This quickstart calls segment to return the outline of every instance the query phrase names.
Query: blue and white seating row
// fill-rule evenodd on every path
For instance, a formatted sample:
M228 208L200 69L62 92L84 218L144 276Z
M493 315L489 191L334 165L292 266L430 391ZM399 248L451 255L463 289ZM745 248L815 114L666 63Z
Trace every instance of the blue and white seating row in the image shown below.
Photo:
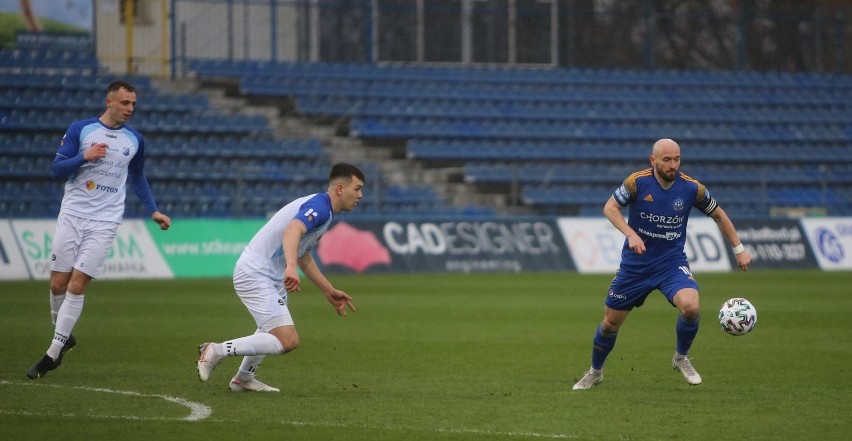
M369 98L352 99L333 97L304 96L298 99L297 110L304 115L313 116L376 118L400 116L424 118L471 118L520 121L545 119L569 122L574 121L596 122L601 121L632 122L653 121L657 122L782 123L852 123L852 103L845 105L806 106L784 105L728 104L613 103L583 102L570 103L529 100L502 101L489 99L391 98Z
M320 140L315 138L293 139L278 139L264 136L220 135L204 135L194 134L187 136L154 134L150 136L146 135L146 158L157 157L178 157L182 156L195 157L306 159L320 160L327 157ZM51 160L58 149L62 138L62 131L57 131L54 135L40 134L0 132L0 154L10 156L29 155L46 157Z
M0 108L13 109L40 109L50 111L54 109L61 109L95 113L102 112L105 107L104 99L105 90L40 89L36 88L13 89L4 87L0 83ZM198 113L212 109L205 95L176 94L159 94L151 92L138 98L143 100L136 107L137 115L149 112L165 113L170 112L193 112Z
M0 181L0 200L5 201L31 201L44 203L59 202L63 193L63 184L58 182L45 182L47 181L36 182L29 180L7 180ZM4 174L0 171L0 175Z
M66 68L96 71L100 68L96 53L91 50L82 51L78 50L65 49L59 50L47 48L0 48L0 66L5 67L40 68Z
M199 77L238 77L249 75L299 76L332 79L354 78L358 79L428 81L495 83L534 83L552 85L568 84L627 85L633 86L654 85L669 87L676 86L727 87L819 89L830 88L849 88L852 82L848 76L813 73L795 73L739 71L687 71L679 70L657 71L619 69L579 68L553 69L491 66L458 68L450 67L406 65L381 65L350 63L313 63L209 59L190 59L188 63L189 70Z
M464 176L466 182L488 184L510 184L514 182L521 184L564 184L569 183L584 184L608 184L615 187L631 173L647 165L640 167L632 163L609 163L549 164L532 162L522 163L465 163ZM716 185L728 186L733 185L804 185L817 186L827 184L852 184L852 173L848 165L830 166L818 170L808 167L766 165L762 166L724 165L710 166L706 165L688 166L683 169L684 173L698 180L712 189Z
M148 76L119 76L108 74L77 74L71 75L59 73L18 73L0 72L0 87L14 89L35 89L85 91L97 92L103 94L109 84L113 81L119 79L127 81L140 93L145 94L154 89Z
M658 138L661 133L681 141L767 141L786 142L799 141L844 142L852 140L852 124L810 124L698 123L685 124L654 122L650 123L584 122L567 123L563 121L538 120L534 121L462 119L456 118L424 118L390 117L386 118L353 118L350 122L350 132L352 136L368 138L426 138L489 139L544 140L580 140L585 139L608 140L645 140Z
M514 182L521 184L534 184L595 183L608 184L615 187L631 173L637 170L636 164L603 164L594 162L575 164L531 163L466 163L464 170L464 177L467 183L497 183L508 184ZM810 167L786 166L686 166L682 171L711 188L716 184L726 185L808 185L817 186L830 181L835 184L842 177L852 184L852 176L846 175L850 170L850 165L838 166L815 171Z
M54 218L58 215L60 202L59 198L51 202L32 200L18 199L11 201L0 200L0 217L5 218L14 218L18 219L27 218Z
M714 104L761 105L831 105L846 106L852 103L852 92L845 90L792 91L767 93L748 91L677 91L667 87L656 90L637 90L629 87L600 89L580 86L565 86L557 89L528 86L524 88L488 87L463 84L453 88L437 82L408 84L404 82L392 83L371 83L366 81L303 79L295 80L272 77L244 77L240 83L240 89L243 95L273 97L295 97L297 101L304 98L344 97L350 100L361 100L369 97L392 99L422 99L435 98L473 101L486 100L506 102L521 101L533 101L568 104L576 103L679 104L705 105Z
M243 180L252 181L319 182L325 182L329 166L323 162L301 161L286 159L252 158L237 159L220 157L212 158L197 158L185 157L173 158L155 157L146 161L146 172L151 178L185 180L191 179L204 180L229 180L234 181Z
M428 185L424 186L399 186L393 185L386 188L381 198L382 203L389 204L411 204L434 203L441 203L441 200L433 187Z
M649 138L639 141L610 141L591 138L587 139L561 141L541 141L490 139L486 140L425 138L409 140L407 144L407 156L412 159L442 161L610 161L614 160L628 162L642 161L642 165L647 163L643 160L650 152L650 144L657 138ZM697 165L697 162L725 162L762 163L811 162L816 158L827 158L836 163L852 163L852 150L847 142L809 142L806 146L796 142L746 142L742 140L720 142L706 141L694 141L682 142L684 161Z
M226 135L222 136L193 135L189 136L169 136L155 135L146 137L146 141L151 148L149 154L165 157L178 156L240 158L277 158L310 159L323 159L327 157L320 140L315 138L293 139L279 139L268 137Z
M461 83L454 84L432 80L415 82L400 80L327 79L315 77L295 78L272 76L243 76L240 82L240 91L246 95L301 97L344 97L350 99L361 99L370 97L399 99L428 98L511 101L536 101L548 103L575 103L579 102L614 103L729 104L777 105L848 105L852 100L852 89L830 89L767 91L743 89L720 90L709 86L705 89L679 88L671 86L648 86L640 88L633 86L592 86L569 84L559 86L537 83L527 83L514 85L473 83L469 84Z
M765 192L759 189L740 186L721 186L711 191L723 207L732 207L739 217L765 217L770 215L770 207L825 207L830 215L847 215L852 213L849 202L841 197L832 189L788 187L772 187ZM524 204L549 208L556 214L567 206L581 207L585 211L591 214L600 214L604 204L612 194L613 188L602 186L578 185L524 185L521 191L521 198Z
M51 165L54 155L45 155L41 157L29 155L19 155L21 156L0 154L0 178L24 178L47 179L51 179Z
M255 134L272 132L264 116L254 115L189 114L181 112L166 112L162 114L152 113L134 115L131 125L144 133L154 132L183 133L194 132L217 133L234 133ZM68 110L58 110L46 111L42 110L0 109L0 131L11 130L64 131L71 122L82 118L78 111Z

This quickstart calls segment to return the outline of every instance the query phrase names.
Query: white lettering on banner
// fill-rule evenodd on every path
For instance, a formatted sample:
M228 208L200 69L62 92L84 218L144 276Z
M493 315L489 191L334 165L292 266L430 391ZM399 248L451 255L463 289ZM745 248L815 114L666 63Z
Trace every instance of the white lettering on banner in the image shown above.
M499 271L506 272L513 272L517 273L522 271L523 267L522 263L516 260L510 260L488 259L484 260L476 259L471 260L448 260L445 264L446 271L467 273L474 272Z
M774 243L760 243L755 245L747 245L746 248L755 260L772 261L800 261L805 259L806 255L806 249L804 243L786 243L782 244Z
M213 240L204 242L179 242L162 244L162 249L166 256L170 256L197 255L201 256L216 255L227 255L238 256L244 249L248 242L225 242L218 238Z
M394 222L387 222L382 229L385 241L394 253L409 255L420 253L431 255L440 255L447 254L456 256L503 255L516 253L533 255L552 254L559 254L560 250L554 242L554 233L548 224L543 222L519 222L506 224L495 222L447 222L439 224L431 223L408 223L404 225Z
M802 239L799 229L794 227L788 227L772 228L765 226L758 229L754 228L747 228L737 231L742 242L747 245L751 242L774 241L783 241L794 242Z

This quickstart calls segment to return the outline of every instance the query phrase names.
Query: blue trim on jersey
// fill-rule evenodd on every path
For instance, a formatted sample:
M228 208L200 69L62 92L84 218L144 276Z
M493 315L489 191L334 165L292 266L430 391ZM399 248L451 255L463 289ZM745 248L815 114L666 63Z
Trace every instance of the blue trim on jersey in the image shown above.
M125 125L122 130L126 135L132 139L134 138L138 147L135 155L131 160L128 166L128 180L132 185L134 192L146 208L149 216L159 210L154 200L151 190L144 172L144 165L145 159L144 154L145 146L144 137L138 132L130 127Z
M73 122L66 131L51 168L53 178L57 180L66 180L72 177L87 161L83 158L84 151L80 147L80 140L102 127L112 130L119 130L138 146L136 153L128 165L128 180L132 185L134 192L148 211L148 216L159 210L151 192L150 186L144 173L144 150L145 146L144 137L137 131L126 124L118 127L111 127L102 123L98 116L87 119Z
M330 196L326 193L319 193L301 205L297 214L293 219L297 219L305 225L308 233L323 225L333 218Z
M86 120L76 121L69 126L62 140L51 168L51 172L54 179L59 180L65 180L71 177L86 161L83 157L83 151L81 151L79 143L82 136L82 132L89 127L100 122L98 118L91 118ZM87 131L90 132L95 129L93 127Z

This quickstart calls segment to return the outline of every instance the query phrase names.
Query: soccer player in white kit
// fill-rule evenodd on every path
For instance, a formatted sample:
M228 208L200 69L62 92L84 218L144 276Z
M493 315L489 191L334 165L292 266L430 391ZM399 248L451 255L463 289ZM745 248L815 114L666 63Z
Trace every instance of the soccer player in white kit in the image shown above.
M158 211L144 172L144 137L126 124L134 111L137 99L134 87L125 81L114 81L107 86L106 111L99 117L74 122L68 128L52 165L52 174L55 179L67 179L52 245L50 285L50 308L55 330L51 344L44 356L29 369L27 374L30 379L39 378L60 365L65 353L76 345L76 340L71 333L82 312L85 291L91 280L99 276L123 217L127 183L128 179L154 221L165 231L171 224L170 218Z
M277 388L264 384L255 378L255 372L266 355L281 355L294 350L300 342L287 303L287 293L300 291L300 279L297 267L321 290L339 315L346 316L346 307L355 312L351 297L344 292L336 289L322 273L310 253L330 226L335 213L353 210L361 198L365 179L363 172L351 164L339 163L331 167L327 192L304 196L289 203L278 211L254 236L244 250L236 263L233 278L234 289L255 320L257 328L254 334L218 343L205 343L199 346L200 356L197 361L198 378L204 383L223 357L244 356L238 372L231 380L229 387L232 391L280 392Z

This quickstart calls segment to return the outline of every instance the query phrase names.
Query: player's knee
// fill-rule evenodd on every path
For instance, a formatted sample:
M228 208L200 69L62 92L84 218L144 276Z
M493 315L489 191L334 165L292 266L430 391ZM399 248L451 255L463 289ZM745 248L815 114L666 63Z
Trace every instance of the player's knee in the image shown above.
M612 334L617 332L621 324L619 323L607 318L604 318L601 324L602 331L606 334Z
M291 333L286 333L282 335L278 335L277 337L283 348L283 352L290 352L294 350L298 347L299 343L299 338L297 333L293 332Z
M298 347L299 343L299 339L297 335L282 342L282 346L284 347L284 351L286 352L290 352L294 350Z
M259 330L263 332L267 332L276 338L279 342L283 349L282 353L290 352L299 346L299 337L295 328L292 324L288 325L275 326L267 322ZM266 328L271 327L271 330Z
M53 295L64 295L67 291L67 286L68 286L66 282L59 282L51 280L50 285L50 290Z
M686 319L692 321L699 317L699 306L697 302L695 303L690 303L682 306L681 311L681 315Z

